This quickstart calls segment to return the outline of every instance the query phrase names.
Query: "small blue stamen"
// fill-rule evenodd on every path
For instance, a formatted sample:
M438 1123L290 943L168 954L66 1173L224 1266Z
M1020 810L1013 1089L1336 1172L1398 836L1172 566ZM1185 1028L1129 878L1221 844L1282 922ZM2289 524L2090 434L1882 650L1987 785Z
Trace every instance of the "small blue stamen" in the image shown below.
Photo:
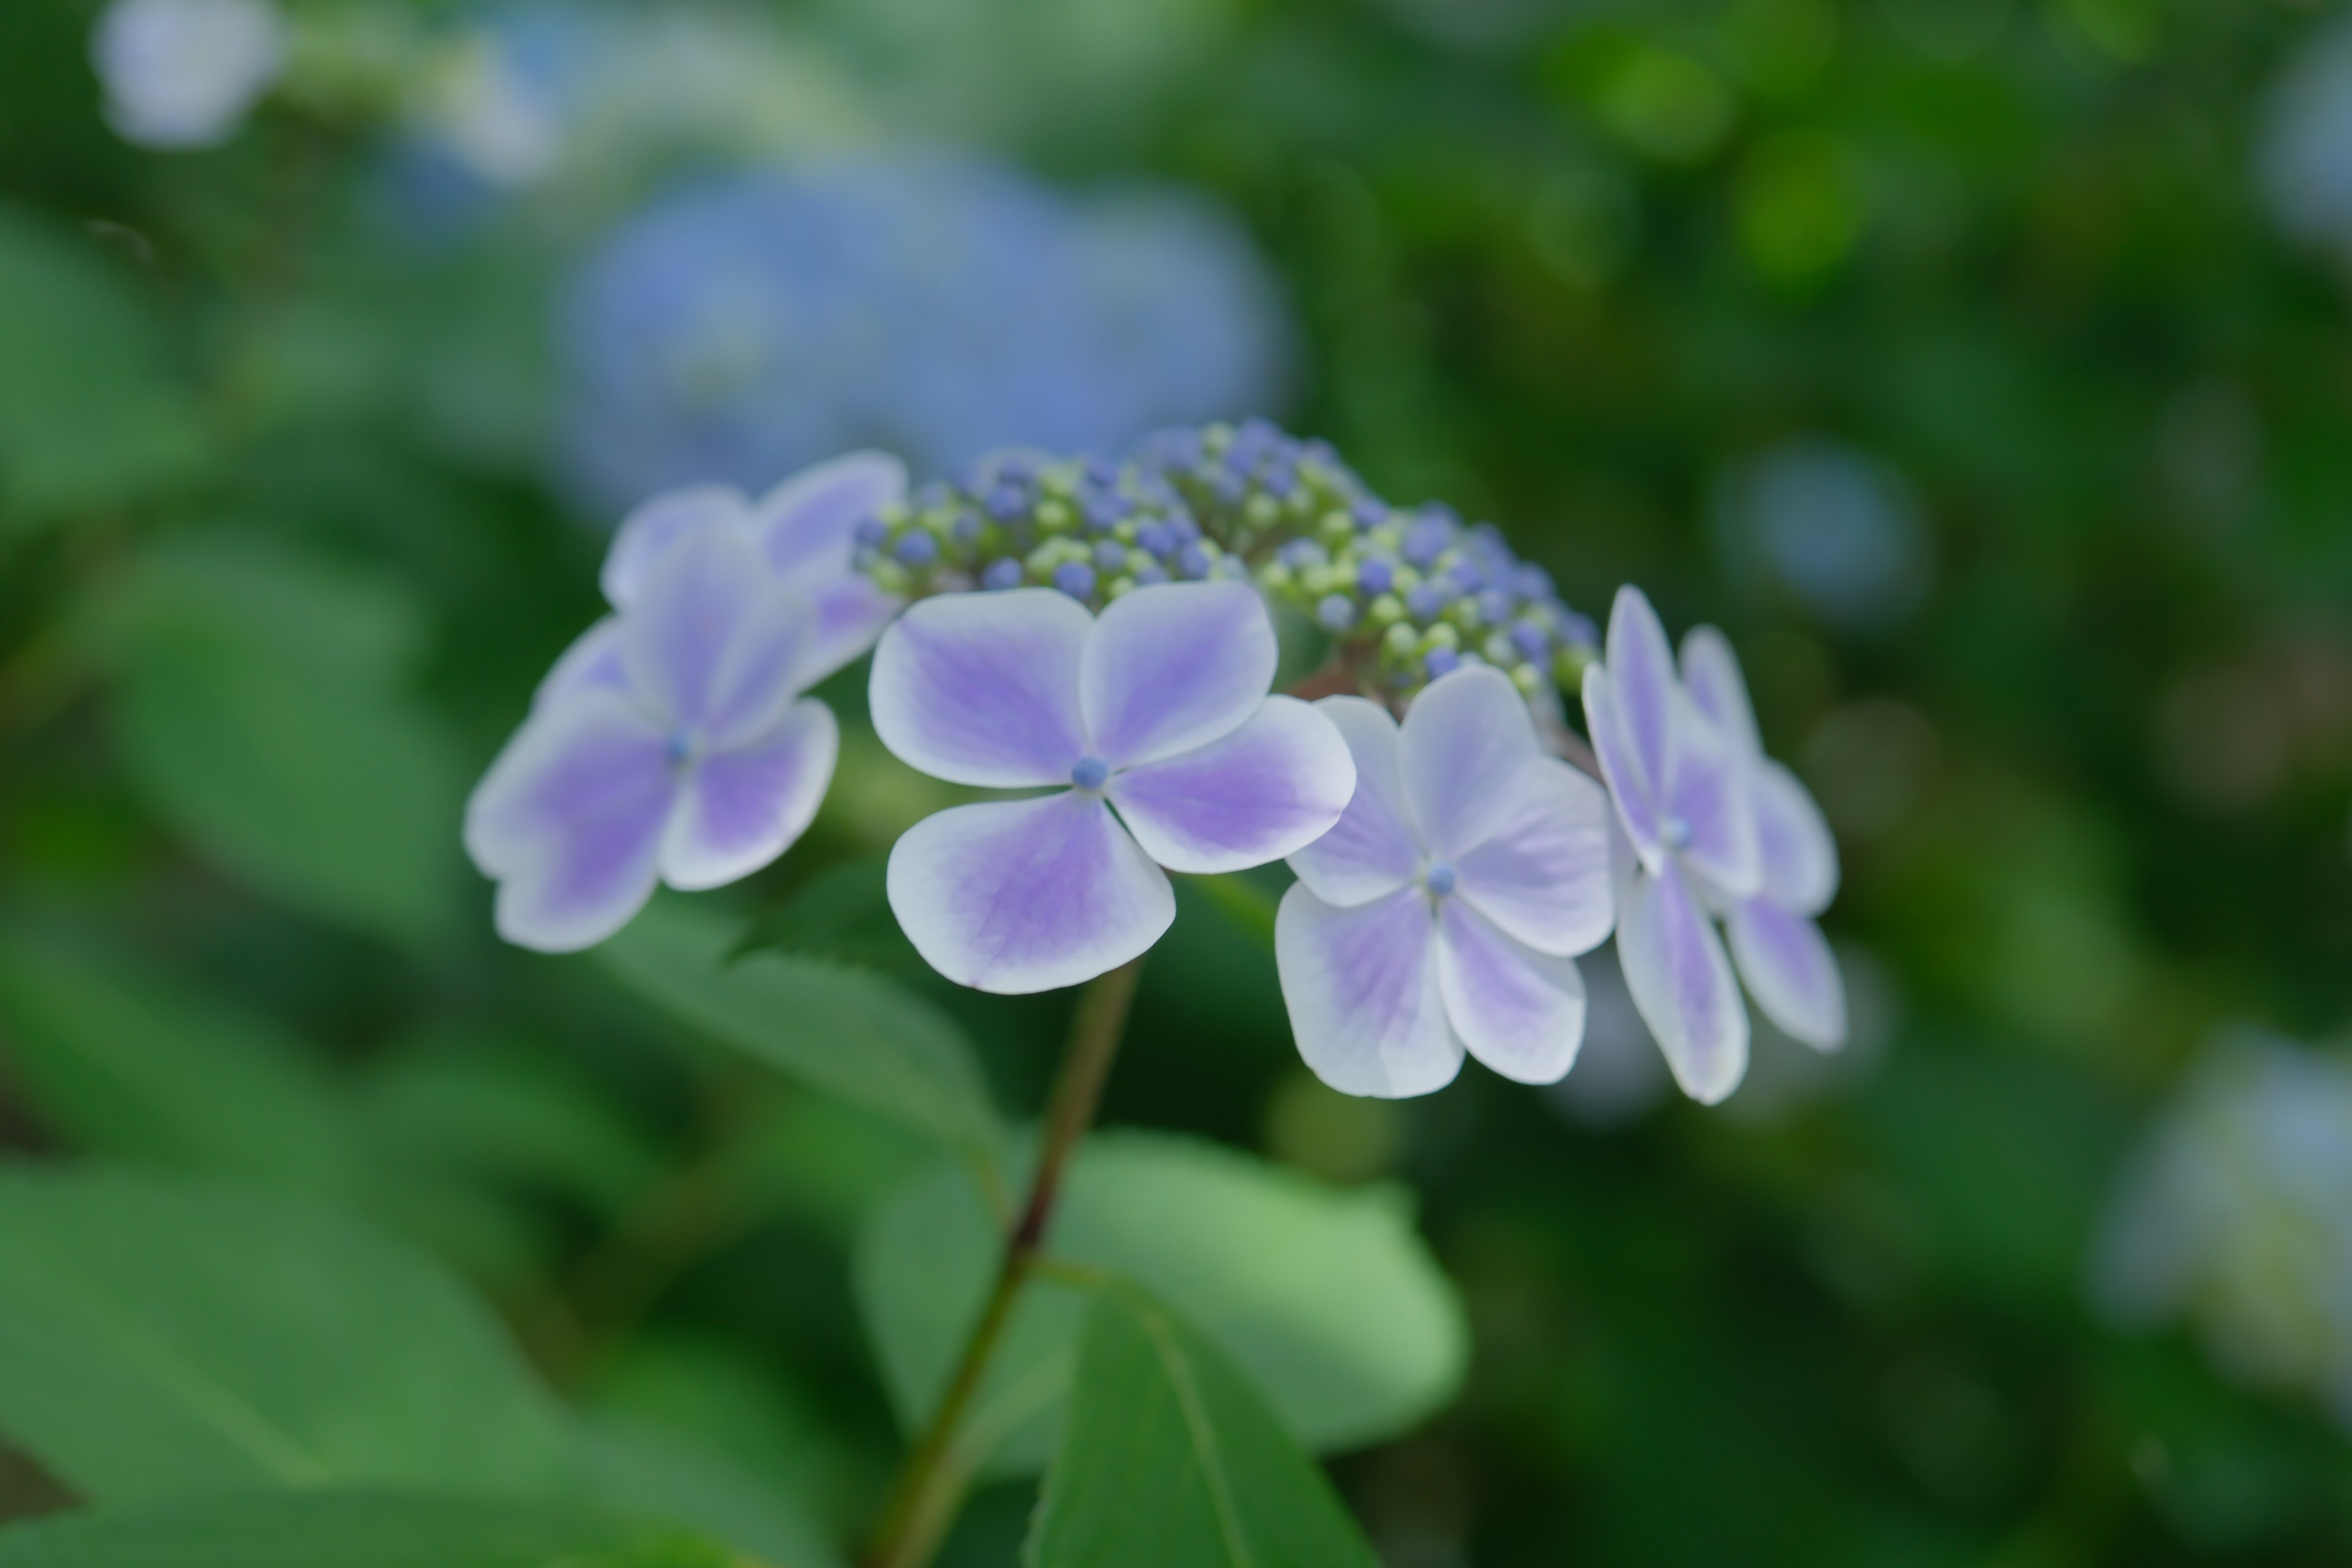
M1022 562L1009 557L1003 557L992 562L984 570L982 575L982 587L993 591L1004 591L1021 586L1025 575Z
M1093 567L1079 562L1066 562L1055 568L1052 577L1053 585L1069 596L1082 600L1092 596L1096 586L1096 575Z
M667 760L673 767L684 766L694 755L694 739L688 731L682 729L670 733L665 741L665 752Z
M1109 766L1101 759L1092 756L1086 756L1074 765L1070 776L1073 784L1078 790L1092 792L1101 790L1109 776Z
M1423 672L1426 679L1433 682L1458 668L1462 660L1455 650L1440 647L1431 650L1423 658Z
M1661 826L1661 837L1670 849L1680 850L1687 848L1693 841L1694 835L1692 827L1688 821L1679 815L1666 816Z
M1438 897L1447 896L1454 891L1456 884L1456 873L1450 864L1441 861L1431 864L1425 872L1423 880L1430 892Z
M919 568L932 563L939 555L938 541L928 532L914 531L907 534L898 541L892 551L899 562L910 566Z

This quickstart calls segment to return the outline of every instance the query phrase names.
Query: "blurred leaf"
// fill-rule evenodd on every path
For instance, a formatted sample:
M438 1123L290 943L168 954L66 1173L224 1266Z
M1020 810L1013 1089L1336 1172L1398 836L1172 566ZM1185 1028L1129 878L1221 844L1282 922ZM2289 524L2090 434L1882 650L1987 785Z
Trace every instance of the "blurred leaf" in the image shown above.
M859 857L828 867L811 877L782 906L756 924L740 944L743 953L766 949L887 972L919 972L923 963L888 907L886 887L887 855Z
M838 1501L841 1488L826 1420L780 1368L740 1340L657 1330L635 1336L600 1364L588 1401L595 1418L677 1437L698 1450L724 1454L733 1468L751 1474L764 1488L788 1489L802 1501Z
M584 1432L586 1466L599 1497L639 1517L669 1519L694 1527L757 1557L770 1568L837 1568L844 1557L793 1497L721 1452L654 1426L609 1418L590 1422Z
M162 338L143 302L91 242L69 238L14 210L0 209L0 497L10 512L36 521L76 509L112 504L151 494L188 477L205 458L205 442L194 401L164 374Z
M1113 1286L1097 1291L1087 1314L1066 1430L1044 1489L1025 1558L1031 1568L1371 1568L1379 1562L1318 1469L1243 1374L1217 1349L1141 1293Z
M47 1124L80 1148L108 1156L258 1177L316 1192L346 1192L353 1186L359 1163L348 1107L315 1059L268 1020L113 958L100 959L53 942L16 934L0 942L0 1021L14 1077Z
M1048 1243L1051 1255L1136 1279L1182 1313L1244 1368L1291 1429L1318 1451L1353 1447L1406 1430L1450 1398L1464 1372L1467 1335L1458 1301L1394 1192L1336 1189L1231 1150L1163 1135L1121 1131L1088 1139L1074 1160ZM896 1409L911 1428L932 1408L993 1277L1002 1240L988 1208L958 1170L932 1171L870 1215L855 1256L857 1293ZM1084 1301L1069 1289L1041 1278L1027 1289L982 1396L973 1427L1002 1442L993 1464L1006 1474L1035 1469L1050 1453Z
M904 988L875 976L778 953L754 953L729 963L733 940L727 923L675 900L658 900L597 952L606 966L634 990L682 1023L806 1082L952 1147L992 1159L1002 1131L982 1070L963 1035L949 1018Z
M95 1169L71 1174L21 1169L0 1180L0 1431L81 1495L106 1504L237 1489L371 1484L450 1488L470 1492L553 1491L571 1478L563 1413L524 1365L492 1317L430 1260L335 1212L280 1195Z
M394 685L416 642L414 616L387 584L226 536L185 541L149 555L99 626L122 679L114 716L119 743L135 782L150 805L218 867L299 908L398 940L426 939L453 922L463 777L452 743L436 719Z
M740 1562L713 1545L660 1528L628 1522L584 1506L331 1491L310 1494L193 1499L41 1521L0 1531L0 1568L730 1568Z

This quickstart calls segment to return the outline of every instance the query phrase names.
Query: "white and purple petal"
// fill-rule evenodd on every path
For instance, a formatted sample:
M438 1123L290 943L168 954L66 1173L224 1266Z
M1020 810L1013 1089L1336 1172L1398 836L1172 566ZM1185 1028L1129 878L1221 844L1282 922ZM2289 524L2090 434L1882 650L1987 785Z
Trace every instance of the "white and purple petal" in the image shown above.
M1636 784L1649 800L1660 801L1669 778L1672 731L1679 684L1672 651L1656 614L1640 589L1629 584L1620 588L1613 604L1605 640L1605 658L1630 774L1627 784ZM1612 787L1626 787L1612 778Z
M899 838L889 858L885 883L891 908L918 952L938 972L958 984L997 994L1025 994L1078 984L1148 951L1174 920L1175 905L1171 885L1096 795L1067 791L1040 797L956 806L924 819Z
M1426 896L1415 887L1344 909L1323 902L1302 882L1287 891L1277 910L1275 948L1284 996L1297 1047L1310 1069L1328 1086L1353 1095L1394 1098L1429 1093L1449 1083L1458 1073L1465 1049L1447 1021L1438 967L1436 931Z
M680 540L709 528L725 528L748 534L752 516L746 497L733 488L713 483L660 493L640 503L624 521L614 538L599 577L606 600L619 609L633 605L660 562Z
M1832 1050L1843 1045L1847 1032L1846 1001L1840 967L1825 938L1811 920L1759 897L1743 901L1733 910L1727 924L1731 951L1748 991L1764 1015L1789 1036L1818 1049Z
M1608 800L1599 783L1556 757L1535 757L1490 785L1499 807L1491 834L1451 860L1458 900L1468 903L1517 941L1543 952L1567 956L1589 951L1606 937L1615 919Z
M794 695L792 680L810 630L806 603L779 588L759 562L747 536L732 529L709 529L682 537L658 561L621 620L622 653L633 689L641 701L680 731L716 745L763 730L774 721Z
M1472 1055L1495 1072L1521 1082L1540 1084L1555 1082L1571 1068L1583 1035L1586 993L1573 958L1544 953L1517 942L1455 897L1440 900L1438 964L1441 987L1452 1028Z
M1581 693L1590 737L1620 824L1644 868L1654 875L1663 869L1666 855L1664 814L1643 773L1623 724L1616 688L1609 671L1597 663L1585 668Z
M1681 651L1680 668L1684 689L1698 710L1714 722L1739 752L1749 755L1761 755L1760 738L1742 672L1735 651L1722 632L1712 626L1700 626L1685 636Z
M1269 696L1239 729L1191 751L1112 775L1108 795L1145 852L1170 870L1217 874L1269 863L1317 841L1339 821L1355 789L1356 773L1348 745L1330 721L1304 701Z
M1400 739L1397 722L1381 706L1359 697L1339 696L1321 700L1315 707L1331 721L1348 746L1355 766L1356 788L1338 823L1324 836L1287 858L1290 867L1323 903L1343 907L1364 903L1411 883L1420 875L1423 854L1405 801L1398 758Z
M1745 1005L1715 925L1688 886L1679 868L1670 861L1661 876L1633 868L1620 882L1617 945L1620 963L1631 994L1685 1094L1706 1104L1717 1103L1738 1086L1747 1068L1749 1027Z
M680 889L701 889L730 883L772 862L800 837L813 820L833 774L838 752L838 729L833 714L822 702L805 699L794 702L768 731L696 759L685 774L660 852L661 879Z
M788 585L803 594L814 608L814 631L794 679L797 686L804 689L861 656L872 646L902 607L904 600L884 592L861 573L847 572L827 580L814 573L796 574L786 580Z
M1398 761L1406 801L1426 853L1446 860L1493 836L1517 805L1510 793L1496 786L1543 754L1526 700L1507 677L1491 667L1473 666L1457 669L1428 686L1414 700L1402 725Z
M905 463L888 454L866 450L849 453L802 470L773 488L752 509L751 525L763 558L777 574L793 578L807 572L830 575L849 574L856 525L903 498L908 486Z
M1133 589L1106 607L1087 639L1081 668L1080 693L1089 752L1117 770L1178 755L1233 731L1252 717L1271 685L1279 652L1264 601L1252 587L1234 582L1162 584Z
M1762 873L1751 785L1755 759L1738 751L1728 737L1684 695L1672 693L1669 773L1660 828L1666 847L1680 855L1710 886L1733 898L1748 896L1759 888Z
M1762 892L1774 902L1803 915L1815 915L1827 907L1835 895L1841 875L1835 839L1812 796L1788 768L1769 759L1761 759L1751 779L1760 862Z
M577 691L596 687L615 691L626 691L630 683L622 650L621 621L617 616L606 616L593 625L560 656L533 694L531 704L535 710L551 705Z
M1075 765L1087 756L1078 693L1081 654L1094 621L1077 602L1051 589L1015 589L993 594L946 595L919 601L885 631L876 651L869 689L872 721L885 746L911 767L950 782L993 788L1066 784Z

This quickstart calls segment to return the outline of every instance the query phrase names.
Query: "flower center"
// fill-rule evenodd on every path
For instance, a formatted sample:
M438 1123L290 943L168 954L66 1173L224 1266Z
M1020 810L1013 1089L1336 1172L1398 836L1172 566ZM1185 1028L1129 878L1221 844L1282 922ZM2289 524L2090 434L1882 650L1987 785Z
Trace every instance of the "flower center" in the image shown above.
M1668 816L1661 826L1661 836L1666 847L1675 850L1687 849L1693 840L1693 830L1688 821L1680 815Z
M1080 790L1089 792L1100 791L1109 776L1109 766L1101 759L1092 756L1085 756L1072 767L1070 775L1073 784Z
M1429 866L1423 876L1424 884L1433 895L1441 898L1453 893L1456 884L1456 872L1447 862L1438 861Z
M682 767L691 760L695 753L695 740L691 732L683 728L672 731L665 741L665 752L667 759L673 767Z

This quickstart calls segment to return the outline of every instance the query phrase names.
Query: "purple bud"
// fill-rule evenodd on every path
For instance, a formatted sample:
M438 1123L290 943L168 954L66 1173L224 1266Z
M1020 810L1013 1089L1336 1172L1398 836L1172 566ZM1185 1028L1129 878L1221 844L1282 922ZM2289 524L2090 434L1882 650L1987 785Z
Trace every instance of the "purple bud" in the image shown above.
M1285 543L1277 552L1277 561L1293 571L1300 571L1323 563L1326 559L1325 553L1319 545L1311 540L1297 539Z
M1147 558L1134 564L1129 574L1138 585L1147 585L1169 582L1169 574L1159 563Z
M958 513L950 525L950 535L954 542L963 544L970 544L979 537L983 526L981 518L966 510Z
M1550 574L1541 566L1531 563L1522 563L1515 571L1512 585L1520 598L1530 601L1538 601L1551 598L1556 591Z
M1192 542L1183 546L1177 556L1176 570L1181 577L1190 580L1204 579L1210 573L1213 563L1210 554L1202 543Z
M1510 617L1514 605L1511 596L1502 590L1491 588L1478 595L1478 605L1482 620L1490 625L1498 625Z
M1337 635L1346 632L1354 623L1357 608L1354 601L1343 595L1334 593L1326 596L1318 603L1315 613L1316 621L1327 632Z
M1104 540L1094 546L1093 563L1097 571L1105 574L1117 574L1126 563L1129 555L1126 548L1115 540Z
M1405 602L1409 614L1417 621L1426 622L1433 620L1441 615L1449 596L1436 584L1424 583L1415 586L1406 595Z
M1388 591L1393 581L1393 570L1391 563L1382 558L1373 557L1362 561L1358 568L1357 584L1360 591L1369 595L1376 596Z
M1432 650L1424 657L1423 666L1425 679L1433 681L1454 671L1460 664L1459 656L1454 649L1440 647Z
M1028 499L1024 487L1008 480L1000 479L989 491L983 505L992 516L1001 521L1012 518L1026 509Z
M1173 529L1167 523L1153 520L1138 524L1135 533L1135 542L1138 548L1154 556L1166 556L1175 549L1178 542Z
M1538 622L1523 618L1512 626L1510 636L1514 644L1524 657L1530 660L1540 659L1549 649L1550 637L1549 630Z
M1095 491L1089 493L1082 502L1087 528L1094 531L1104 531L1115 526L1131 509L1126 498L1114 491Z
M1091 597L1096 588L1096 575L1093 568L1084 563L1067 562L1054 570L1052 580L1054 586L1071 597L1083 600Z
M1356 502L1351 510L1354 521L1360 529L1370 529L1377 526L1386 520L1390 510L1384 502L1373 498L1366 498Z
M858 544L877 548L887 542L889 531L888 526L878 517L868 517L858 521L854 531L854 540Z
M1271 468L1262 476L1261 484L1267 492L1278 499L1287 499L1297 489L1297 481L1295 470L1286 465Z
M1401 550L1407 563L1421 570L1427 570L1450 543L1450 529L1424 519L1414 523L1406 531Z
M1228 468L1218 470L1211 481L1211 489L1218 500L1226 504L1237 503L1245 492L1246 485L1243 476Z
M1465 595L1475 593L1486 585L1486 574L1476 561L1465 557L1457 557L1447 566L1447 574L1453 582L1455 593Z
M982 574L982 586L993 591L1009 590L1022 585L1026 574L1022 563L1015 559L1005 557L992 562Z
M1171 514L1166 521L1178 547L1196 542L1202 538L1201 528L1189 510L1181 510Z
M893 553L899 562L908 566L919 568L929 565L936 561L939 552L938 541L928 531L918 530L903 535L894 546Z

